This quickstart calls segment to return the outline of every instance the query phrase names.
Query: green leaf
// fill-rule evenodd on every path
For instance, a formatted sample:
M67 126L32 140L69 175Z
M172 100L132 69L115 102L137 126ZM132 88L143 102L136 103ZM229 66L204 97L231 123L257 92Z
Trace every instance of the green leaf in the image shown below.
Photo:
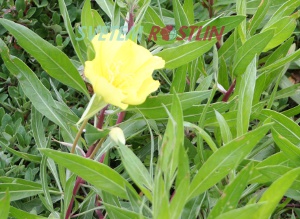
M52 213L56 212L54 210L52 201L49 190L48 183L47 163L47 159L44 155L40 166L40 176L43 192L45 202L44 204L48 210Z
M6 191L5 195L0 201L0 218L3 219L7 219L9 214L10 206L10 196L8 191Z
M290 0L286 1L282 1L282 2L275 13L273 13L271 18L270 18L268 22L265 26L264 28L267 28L277 22L281 20L283 17L288 16L300 5L300 1L298 0Z
M43 68L49 75L63 83L83 93L89 97L89 94L83 81L79 73L75 67L66 55L57 48L52 45L48 42L44 40L35 33L24 26L5 19L0 19L0 23L17 39L19 45L25 49L29 53L40 63ZM3 46L1 46L1 50L5 51L4 50Z
M28 66L19 59L13 56L9 56L7 48L4 44L0 38L0 48L3 52L1 54L3 60L6 66L13 75L17 77L23 90L25 94L30 100L35 108L49 119L58 125L65 130L68 134L70 139L74 139L72 134L69 126L56 111L53 107L56 105L49 90L47 90L37 77Z
M272 131L272 135L275 142L281 150L282 151L286 154L286 156L293 160L299 164L300 164L300 148L281 135L274 129Z
M7 145L5 143L3 140L3 139L0 138L0 141L1 145L3 148L4 149L17 156L25 160L30 161L36 163L40 163L41 161L41 157L39 156L33 155L26 153L18 151L15 150L11 148Z
M214 126L219 126L215 116L214 110L216 110L221 113L224 113L229 109L236 104L236 99L234 99L228 102L220 102L214 103L209 106L208 106L205 117L205 125L211 124L211 120L214 120ZM183 112L184 114L184 119L185 121L194 122L198 122L200 117L204 111L206 106L207 105L201 104L203 105L193 106ZM235 111L234 118L236 121L236 113ZM236 125L236 124L237 123L233 124Z
M263 184L269 184L277 180L281 177L288 172L294 170L292 169L298 168L299 165L296 164L292 166L293 165L288 166L288 163L284 163L283 165L274 165L266 166L258 168L256 169L266 178L261 178L263 177L250 181L257 182ZM300 180L299 175L290 187L290 189L299 190L300 188Z
M227 185L222 195L218 200L216 204L211 211L209 215L208 219L213 219L224 214L224 213L229 212L231 210L236 208L238 204L242 194L244 191L246 187L253 168L253 165L249 165L243 169L231 183Z
M263 168L273 166L289 165L290 161L283 152L280 152L270 156L256 165L251 176L249 183L265 183L270 181L270 180L267 176L262 173L261 168Z
M187 67L189 66L185 65L183 65L174 70L173 71L173 77L172 84L170 90L170 91L172 94L175 90L176 92L177 93L183 93L185 89L186 85Z
M278 132L282 136L287 139L292 143L298 146L300 146L300 129L299 125L289 118L280 113L271 110L263 109L260 114L255 117L263 121L267 119L268 117L272 117L272 121L274 122L273 129Z
M184 135L184 131L182 113L182 107L179 98L176 93L173 96L171 111L170 114L166 108L166 110L169 115L169 118L165 133L162 142L162 146L160 150L159 165L160 169L163 173L164 181L165 181L166 189L170 189L172 184L175 172L178 167L179 157L179 153L180 147L183 147Z
M201 74L205 74L207 72L204 72L205 66L205 62L203 56L200 56L189 64L187 69L189 82L189 91L194 91L196 87L198 80L199 79Z
M296 95L298 95L300 91L300 84L298 83L296 84L295 84L289 87L282 89L277 92L276 91L275 99L281 99L290 97ZM267 97L266 99L268 99Z
M236 12L238 15L242 15L246 16L246 0L238 0L240 1L236 1ZM242 42L245 43L247 37L246 36L246 20L245 20L237 27L237 31L240 37Z
M83 121L92 117L93 116L106 106L107 104L103 99L101 96L97 96L95 93L90 100L87 107L86 108L80 119L80 120L76 123L79 124Z
M169 206L169 189L166 188L164 180L162 176L162 172L161 172L158 167L155 175L154 186L153 205L153 211L152 209L153 214L153 218L160 218L167 219L171 219L170 214L171 216L171 210Z
M114 11L113 16L111 20L111 27L114 28L119 27L120 25L120 7L118 5L117 0L114 4Z
M38 194L42 194L43 192L41 184L32 182L31 181L15 178L4 177L0 177L0 199L4 196L7 189L10 191L10 201L14 201L29 197L34 196ZM55 194L60 194L60 193L53 189L52 189L48 192Z
M285 42L277 48L276 49L276 50L270 54L265 62L264 68L265 67L275 62L279 59L288 55L288 53L292 45L294 38L292 37Z
M103 164L90 159L71 154L48 149L40 149L41 152L52 159L58 164L63 166L67 168L71 171L79 176L83 179L90 183L96 188L110 193L125 199L127 199L127 195L125 187L128 187L130 190L135 191L133 187L120 175L114 170L107 166Z
M89 219L93 218L94 211L90 210L94 208L95 208L95 204L97 199L96 200L96 195L95 191L91 190L85 197L85 199L81 204L80 213L84 215L82 215L77 219Z
M100 7L112 21L114 15L113 13L114 11L114 4L112 0L104 0L106 1L100 0L96 0L97 3Z
M273 89L272 93L269 98L268 104L268 108L270 108L271 107L276 96L277 91L279 83L281 82L284 76L283 76L286 72L289 67L289 63L288 62L286 63L282 63L285 65L281 66L278 66L278 68L271 69L263 72L257 79L257 85L255 89L255 97L254 101L255 103L259 102L260 99L262 94L266 89L270 90L271 88ZM275 62L279 59L286 56L287 53L289 52L293 53L295 49L294 45L290 46L292 42L292 38L286 42L279 47L267 60L265 66L272 65L273 62ZM275 81L275 86L273 87L274 83Z
M237 15L233 16L229 16L219 17L203 21L200 21L193 24L190 26L195 26L199 27L202 26L202 28L199 38L203 38L205 34L211 27L215 27L217 29L215 30L220 30L220 34L219 32L218 34L226 35L225 34L231 31L235 28L242 22L245 20L245 16L241 15Z
M264 32L270 30L275 30L274 35L267 45L264 49L263 51L265 52L281 44L282 43L292 35L296 27L297 23L295 18L291 17L283 17L277 22L273 24L267 28L262 31Z
M194 41L174 47L165 49L155 55L159 56L165 60L165 68L172 69L173 69L190 62L199 57L211 49L211 47L215 44L217 40L213 38L214 39L203 41Z
M228 74L228 70L226 62L224 57L222 56L219 61L220 62L220 66L218 72L218 83L222 85L223 86L225 90L229 90L227 89L231 86L229 86Z
M182 27L185 26L189 26L189 23L188 18L182 6L179 1L180 0L173 0L173 7L175 22L175 26L176 30L178 30Z
M110 130L108 129L104 129L100 130L91 125L87 125L86 128L85 134L84 134L87 145L92 145L95 141L105 137L108 135Z
M197 196L186 203L185 207L182 212L181 218L188 219L193 219L197 218L197 217L199 213L201 208L204 201L207 197L206 198L205 192L204 194Z
M276 208L277 207L279 202L282 198L286 192L298 176L300 172L300 168L296 168L296 169L290 171L285 174L275 181L264 193L260 199L258 203L262 203L267 202L268 204L262 209L257 210L259 211L255 211L255 217L253 218L270 218L273 212Z
M184 147L182 145L179 149L179 157L178 170L176 178L176 188L171 201L170 205L170 209L172 209L171 214L171 218L180 218L180 217L185 206L187 201L186 191L189 189L190 180L189 159Z
M300 105L296 106L287 110L283 111L282 114L288 117L292 117L298 114L300 114Z
M183 9L188 19L189 23L193 23L194 21L194 11L193 0L185 0L183 4Z
M263 219L261 218L257 218L253 216L254 212L264 209L264 207L269 203L261 203L257 204L253 204L247 205L244 207L232 210L223 214L222 214L215 218L216 219L230 219L234 218L243 219Z
M245 158L271 127L271 124L268 124L249 132L242 136L233 140L219 149L212 155L208 159L199 170L192 181L190 187L189 194L188 192L189 199L195 197L204 192L218 182L223 178L233 169Z
M213 80L214 74L210 74L212 75L209 75L202 80L198 86L195 91L201 91L208 90L211 85Z
M143 214L144 215L150 215L151 213L150 214L151 210L147 207L149 206L140 206L142 205L142 201L141 198L136 197L136 195L132 193L133 192L127 189L127 193L129 202L134 212L140 213L141 211Z
M122 161L122 163L124 166L127 172L136 185L137 185L150 201L152 200L153 182L153 181L148 171L144 165L138 157L127 147L126 146L119 142L118 147L119 145L118 149L120 153Z
M164 23L159 16L151 6L149 6L146 11L145 14L145 20L148 21L148 22L160 27L164 27Z
M16 183L1 183L0 186L0 196L1 198L6 195L5 194L7 190L7 188L10 192L10 200L13 201L14 201L29 197L39 194L43 193L43 192L42 188L35 187L28 185Z
M114 216L114 218L123 219L131 219L135 218L140 219L146 219L149 217L146 217L141 214L131 211L127 210L129 209L122 208L112 205L108 204L104 202L105 208L110 213L107 215L112 216L109 214L113 214Z
M159 119L164 119L168 118L168 114L167 114L163 105L170 111L174 94L168 94L166 95L156 96L148 98L147 99L143 104L136 106L129 106L127 110L132 111L136 110L138 112L142 112L145 117L158 120ZM202 91L186 92L181 94L177 94L180 100L181 104L183 110L187 110L194 105L199 104L205 99L207 99L210 95L211 91L207 90L208 91Z
M40 113L32 106L31 113L31 119L32 117L31 123L31 127L35 141L36 144L38 148L46 148L47 141L45 135L45 130L42 121L42 114ZM41 90L40 91L41 93Z
M267 70L271 70L273 71L287 64L288 63L293 61L299 58L300 56L300 49L298 49L298 50L291 54L275 61L268 65L258 70L260 72L266 71Z
M176 189L177 190L178 190L177 187L181 186L180 187L184 190L185 190L183 185L181 185L182 181L186 181L188 182L187 186L189 184L190 180L190 167L189 163L190 163L187 151L188 153L189 148L187 149L186 145L185 147L180 147L179 152L179 161L178 168L175 185ZM186 138L183 144L187 143L186 142L186 141L190 141ZM185 184L186 182L182 183ZM181 198L180 200L182 200Z
M76 37L73 31L72 25L70 19L66 5L64 0L58 0L59 4L59 6L61 14L63 17L65 27L71 40L71 42L75 51L77 55L77 56L82 64L84 64L85 61L83 55L82 55L83 53L86 57L86 51L81 51L77 40L76 41Z
M227 123L223 116L217 111L215 111L216 117L218 121L220 127L222 139L224 144L226 144L232 140L232 135L230 129L230 128Z
M108 193L104 191L102 191L100 195L101 195L102 200L105 205L107 204L121 208L121 205L119 200L118 197ZM108 214L110 218L115 219L119 219L117 215L115 213L114 209L107 208L107 214ZM119 213L117 212L116 212L117 214Z
M31 127L35 141L36 144L38 148L46 148L46 147L48 143L45 136L45 130L43 126L42 119L42 114L40 113L32 106L31 115ZM52 160L48 159L47 161L49 170L50 170L53 175L58 186L60 191L62 191L61 185L60 184L60 180L58 175L56 166L54 162Z
M15 3L15 4L17 11L21 11L19 10L25 11L26 7L25 0L16 0Z
M256 12L253 16L249 22L248 31L251 34L249 35L253 35L262 22L267 13L270 6L271 1L269 0L261 0L261 2Z
M12 206L10 208L10 215L14 217L16 219L25 219L23 218L30 219L46 219L48 218L37 215L31 214L27 212L16 208Z
M193 129L197 130L198 135L205 140L213 152L216 152L218 149L212 138L211 138L209 134L206 133L203 129L196 125L188 122L184 122L184 126L190 128L195 128Z
M273 30L270 30L256 35L247 40L237 51L234 58L232 71L234 75L243 75L246 70L246 69L256 55L259 55L267 45L273 36L274 32Z
M283 75L283 77L281 79L279 83L279 87L282 89L286 89L292 86L294 86L294 83L290 80L289 79L287 76ZM294 95L290 96L291 99L298 104L300 104L300 95L297 94L298 92Z
M221 57L225 59L226 63L228 63L228 64L232 61L232 57L234 57L235 56L237 51L242 45L241 39L235 36L236 34L232 33L229 37L224 43L218 51L218 55L220 59Z
M72 174L67 180L66 184L65 182L64 197L64 201L63 199L64 206L68 206L69 205L71 200L73 196L73 188L74 188L77 177L75 174ZM66 218L66 213L68 209L66 208L64 208L63 211L63 217ZM63 167L63 171L66 171L65 167L64 169Z
M239 88L239 92L238 96L239 96L238 108L237 119L237 136L240 136L246 133L248 130L250 119L253 98L256 79L256 56L254 56L254 57L250 64L247 68L245 73L237 78L237 87Z
M40 183L33 182L31 181L18 178L6 177L2 176L1 178L0 176L0 182L3 183L11 184L15 183L29 186L38 188L42 188L40 184Z

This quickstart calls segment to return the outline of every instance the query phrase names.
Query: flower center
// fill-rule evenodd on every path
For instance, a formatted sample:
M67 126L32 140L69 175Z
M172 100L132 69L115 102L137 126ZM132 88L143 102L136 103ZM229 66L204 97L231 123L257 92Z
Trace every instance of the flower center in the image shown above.
M118 88L125 88L131 86L131 83L134 78L134 74L131 72L126 72L122 71L122 67L123 67L125 63L122 61L120 60L116 62L111 64L111 66L107 68L108 70L108 76L107 80L113 85Z

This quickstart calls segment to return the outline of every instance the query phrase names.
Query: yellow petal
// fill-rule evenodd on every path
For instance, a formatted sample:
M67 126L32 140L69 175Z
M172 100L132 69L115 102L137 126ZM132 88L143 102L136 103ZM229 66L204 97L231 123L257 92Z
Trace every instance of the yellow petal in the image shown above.
M94 60L85 62L85 75L89 80L93 86L95 93L103 98L105 102L119 107L123 109L127 108L128 104L137 105L143 103L149 94L157 90L159 86L159 82L153 80L152 75L153 71L164 67L165 62L162 58L154 56L145 48L136 44L130 40L120 40L119 37L126 39L118 30L114 34L110 33L101 36L97 35L92 41L95 52L95 56ZM103 40L99 40L99 37L106 38Z
M128 107L128 104L124 104L122 101L125 97L122 92L123 91L115 87L111 84L104 78L100 76L96 76L93 85L94 93L101 96L104 100L106 102L119 107L124 110L125 109Z
M157 90L160 85L159 81L151 79L153 78L151 77L147 78L149 79L144 80L140 87L141 88L137 91L132 92L126 96L128 97L124 99L123 102L130 105L138 105L143 103L146 99L149 94Z
M102 35L99 34L94 37L92 41L93 46L95 51L95 57L93 61L97 62L99 64L99 68L97 72L97 74L101 75L105 77L109 77L108 76L107 68L114 62L114 58L119 50L125 42L125 41L116 40L117 37L119 33L120 32L116 30L114 34L110 33ZM106 40L101 40L102 38ZM124 35L123 38L125 38Z
M153 56L147 49L143 47L138 45L132 41L131 40L127 40L120 48L115 57L114 60L117 61L121 60L122 62L122 66L121 68L123 72L134 72L139 68Z

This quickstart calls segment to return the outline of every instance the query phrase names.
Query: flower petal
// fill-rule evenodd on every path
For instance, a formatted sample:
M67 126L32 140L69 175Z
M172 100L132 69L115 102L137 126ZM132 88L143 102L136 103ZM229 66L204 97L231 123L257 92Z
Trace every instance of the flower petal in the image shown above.
M152 78L152 74L155 69L164 68L165 62L162 58L154 56L145 48L128 39L126 39L118 30L113 33L98 35L92 40L95 52L95 56L94 60L85 62L85 75L93 85L95 94L101 96L104 100L106 102L124 109L128 108L128 104L137 105L143 103L149 94L157 90L160 84ZM124 40L119 39L120 37Z
M106 102L119 107L123 109L125 109L129 106L126 104L122 103L122 101L125 97L122 91L123 90L118 89L108 82L106 78L102 77L101 75L95 74L98 64L94 64L98 62L91 61L87 61L86 63L85 74L86 76L92 84L93 85L94 93L95 93L103 98L105 102Z
M130 105L138 105L143 103L146 99L149 94L157 90L160 85L159 81L155 80L154 81L152 77L150 77L143 81L143 82L141 85L139 90L137 92L134 88L127 96L128 97L124 99L123 102Z
M102 35L99 34L94 37L92 41L93 46L95 51L95 57L93 61L97 62L99 64L99 68L97 72L97 74L101 75L107 78L109 77L107 69L114 62L114 58L119 50L125 42L126 41L118 40L117 39L119 32L120 31L115 31L114 34L110 33ZM124 35L123 38L125 38Z

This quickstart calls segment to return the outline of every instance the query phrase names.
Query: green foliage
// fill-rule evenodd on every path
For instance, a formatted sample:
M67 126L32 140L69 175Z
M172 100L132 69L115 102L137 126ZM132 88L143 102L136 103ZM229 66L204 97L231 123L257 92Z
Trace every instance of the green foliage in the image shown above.
M18 0L14 1L0 1L0 53L0 218L88 218L153 218L212 219L237 218L241 219L300 218L300 212L295 207L300 203L300 180L299 171L300 157L299 40L299 0L208 1L176 0L171 1L129 0L64 1L38 0L30 1ZM137 106L129 106L123 119L119 109L113 106L108 106L94 117L90 117L107 105L94 97L90 85L84 76L84 61L92 60L95 54L91 41L94 30L100 31L99 26L127 29L133 14L135 28L143 27L138 43L166 61L165 68L154 72L153 77L161 82L159 90L151 95L144 103ZM76 154L69 153L79 128L80 118L90 118L83 135L77 135ZM119 126L123 131L126 143L116 142L109 136L110 128ZM166 25L173 26L169 41L161 34ZM150 39L153 26L160 28L156 38ZM98 105L88 105L89 100L98 101ZM83 116L84 108L89 108L90 112ZM218 31L213 35L213 27Z

